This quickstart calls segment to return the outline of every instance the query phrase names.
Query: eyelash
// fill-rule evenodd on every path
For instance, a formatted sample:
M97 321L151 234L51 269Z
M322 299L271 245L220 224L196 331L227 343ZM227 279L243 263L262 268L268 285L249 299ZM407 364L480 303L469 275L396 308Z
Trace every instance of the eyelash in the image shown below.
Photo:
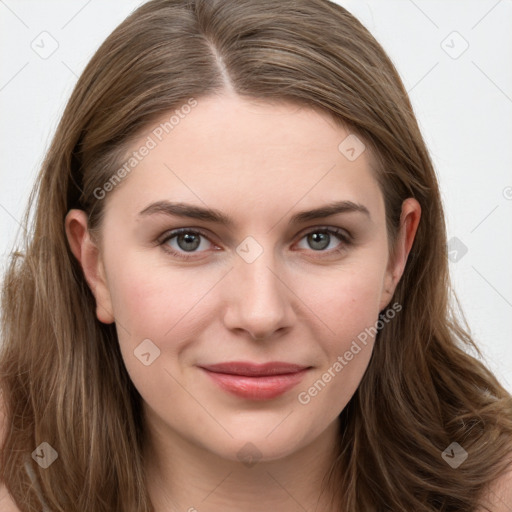
M179 252L170 248L167 244L167 242L181 234L185 233L203 236L205 238L211 243L207 234L201 230L188 228L180 228L167 233L161 238L157 242L165 252L183 260L192 260L194 257L183 255L188 253ZM314 252L324 253L332 255L340 253L347 249L353 243L350 235L345 234L345 232L339 229L328 227L317 227L301 235L300 240L309 235L315 233L327 233L336 236L342 242L341 247L327 251L323 250L316 251L312 250ZM195 254L191 252L187 254Z

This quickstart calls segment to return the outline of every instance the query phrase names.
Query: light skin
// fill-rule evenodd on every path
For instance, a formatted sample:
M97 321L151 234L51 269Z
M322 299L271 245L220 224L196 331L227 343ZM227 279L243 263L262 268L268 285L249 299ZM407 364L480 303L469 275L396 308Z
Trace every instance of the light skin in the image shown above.
M142 398L149 438L145 453L150 495L158 512L173 510L209 512L276 510L285 512L331 510L320 490L320 481L331 464L338 433L338 416L356 390L367 367L374 341L370 336L358 352L326 384L306 405L297 399L326 373L365 329L375 325L379 312L391 307L393 293L403 273L422 213L418 201L408 197L403 206L395 260L390 259L383 197L371 169L372 157L368 149L351 162L337 147L350 134L322 112L288 103L273 104L226 94L198 99L198 105L142 159L126 179L104 198L106 211L99 245L88 235L86 213L72 209L64 220L69 243L96 298L96 318L105 323L115 322L125 365ZM283 361L311 366L301 384L274 399L256 401L229 394L212 382L199 365L241 360L254 362ZM151 203L164 200L217 209L234 220L229 227L206 220L175 217L164 214L139 215ZM349 201L364 206L369 212L353 211L291 224L293 215L336 201ZM160 350L160 356L146 366L133 352L147 338ZM164 235L179 227L202 232L186 240L178 236L163 242ZM262 251L254 261L243 259L239 247ZM337 229L353 238L349 244L334 233L325 234L325 228ZM253 449L256 463L251 465L240 455ZM165 247L191 258L187 261L165 251ZM132 148L139 149L151 132L151 128ZM250 236L250 245L241 244Z
M395 261L388 258L382 197L369 171L370 156L368 150L351 163L336 149L347 133L322 114L288 105L256 104L229 96L199 100L198 106L141 163L123 183L105 198L107 210L100 248L89 238L85 213L71 209L64 222L70 245L96 298L98 320L107 323L116 322L125 365L144 400L145 419L151 435L145 452L149 491L157 511L332 511L320 495L320 479L328 468L336 440L337 417L360 383L373 346L370 342L307 406L297 402L297 394L319 378L347 348L354 336L376 320L378 312L387 307L404 268L420 218L420 206L413 200L404 201ZM238 359L261 361L279 360L306 363L314 367L304 383L278 399L255 403L225 394L205 378L196 365ZM158 216L138 220L138 212L161 198L221 209L235 219L237 225L230 230L207 222ZM199 259L189 264L177 259L150 242L162 232L179 227L200 227L212 235L212 244L203 239ZM303 231L327 225L352 231L358 242L335 256L326 256L309 245ZM371 222L358 212L287 226L292 214L336 200L354 200L369 208ZM486 499L494 512L511 511L512 469L490 486ZM132 352L146 338L153 339L162 353L147 367ZM250 264L239 256L235 248L249 235L263 247L263 253ZM250 440L262 455L251 467L237 458L238 449ZM0 485L0 508L6 512L19 512L4 485ZM0 440L7 432L0 394ZM333 235L328 249L341 243ZM177 248L176 239L167 243Z

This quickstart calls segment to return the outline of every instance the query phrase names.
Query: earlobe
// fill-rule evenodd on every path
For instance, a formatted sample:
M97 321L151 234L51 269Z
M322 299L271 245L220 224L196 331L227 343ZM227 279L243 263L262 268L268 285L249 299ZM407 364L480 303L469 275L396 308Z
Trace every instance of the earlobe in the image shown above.
M400 220L400 228L396 242L395 258L389 262L385 278L380 310L384 309L391 299L398 283L404 272L408 257L414 241L421 216L421 207L418 201L413 198L407 198L402 204L402 210Z
M111 297L106 278L105 270L100 251L98 247L91 238L88 228L87 216L85 212L81 210L73 209L67 213L65 220L65 229L69 245L73 254L81 266L85 279L95 298L96 302L96 315L99 321L106 324L111 324L114 320Z

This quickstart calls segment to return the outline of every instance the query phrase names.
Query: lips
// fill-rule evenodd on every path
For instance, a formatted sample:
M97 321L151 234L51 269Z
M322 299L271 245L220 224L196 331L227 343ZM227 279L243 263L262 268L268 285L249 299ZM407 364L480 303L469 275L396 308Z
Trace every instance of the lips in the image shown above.
M226 362L217 364L199 367L222 389L230 393L246 399L259 400L268 400L281 395L297 385L304 377L310 367L302 365L282 362L271 362L263 364L257 364L249 362Z
M217 373L247 376L265 376L274 375L295 373L308 367L296 364L292 364L283 362L271 362L262 364L258 364L247 362L227 362L201 367L205 369Z

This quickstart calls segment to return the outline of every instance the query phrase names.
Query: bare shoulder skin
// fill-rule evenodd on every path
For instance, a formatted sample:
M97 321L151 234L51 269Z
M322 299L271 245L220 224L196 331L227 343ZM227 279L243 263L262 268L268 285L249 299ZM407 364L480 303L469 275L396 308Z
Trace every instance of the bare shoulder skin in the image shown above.
M0 483L0 510L4 512L20 512L19 508L16 506L4 484ZM3 440L6 433L5 417L3 405L2 394L0 390L0 447L3 443Z
M499 478L492 484L484 497L484 501L483 504L488 508L479 508L477 512L487 512L487 510L491 510L493 512L508 512L512 511L512 463L509 467L508 471Z

